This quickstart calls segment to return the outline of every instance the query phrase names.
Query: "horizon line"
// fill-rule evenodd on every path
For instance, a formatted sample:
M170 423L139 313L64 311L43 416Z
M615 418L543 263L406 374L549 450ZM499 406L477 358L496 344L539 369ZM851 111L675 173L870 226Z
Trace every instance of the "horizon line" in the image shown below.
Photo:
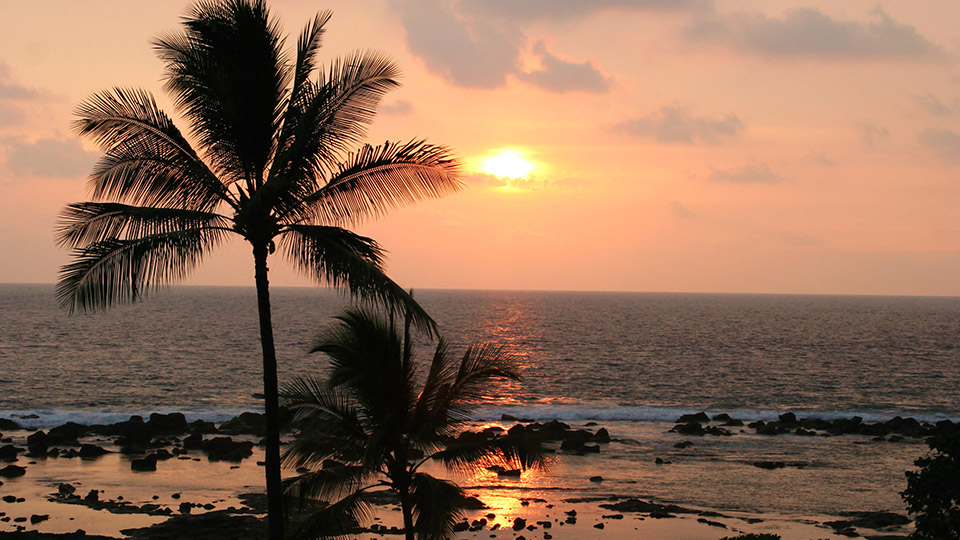
M492 292L555 293L640 294L708 295L755 296L768 296L865 297L910 298L927 298L960 299L960 295L938 294L865 293L805 292L756 292L734 291L667 291L645 290L583 289L533 289L511 288L477 288L455 287L412 287L407 289L417 291ZM236 288L255 289L255 285L170 284L159 286L158 289L184 288ZM323 285L271 285L271 290L280 289L298 289L325 290L333 292L347 292L342 289ZM56 283L46 282L0 282L0 286L11 285L31 285L55 287Z

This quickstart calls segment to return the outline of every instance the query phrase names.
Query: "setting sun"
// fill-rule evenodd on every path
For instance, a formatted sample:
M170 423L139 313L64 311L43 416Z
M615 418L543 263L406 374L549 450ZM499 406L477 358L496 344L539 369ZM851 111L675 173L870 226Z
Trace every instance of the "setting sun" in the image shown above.
M484 159L481 163L481 168L483 172L499 177L515 179L516 178L526 178L535 168L534 163L524 157L522 152L515 150L499 150L493 155Z

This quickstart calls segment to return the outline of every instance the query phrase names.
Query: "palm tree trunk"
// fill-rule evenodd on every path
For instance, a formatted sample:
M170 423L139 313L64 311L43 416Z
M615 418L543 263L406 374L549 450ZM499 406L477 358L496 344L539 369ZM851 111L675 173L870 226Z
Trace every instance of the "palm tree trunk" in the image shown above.
M407 486L403 486L399 491L401 507L402 511L405 536L405 540L415 540L411 505L409 495L409 490Z
M265 465L267 493L269 539L274 540L283 540L283 527L284 523L279 446L279 418L277 361L272 329L267 262L268 251L266 245L254 245L255 273L263 363L264 401L266 420L266 447Z

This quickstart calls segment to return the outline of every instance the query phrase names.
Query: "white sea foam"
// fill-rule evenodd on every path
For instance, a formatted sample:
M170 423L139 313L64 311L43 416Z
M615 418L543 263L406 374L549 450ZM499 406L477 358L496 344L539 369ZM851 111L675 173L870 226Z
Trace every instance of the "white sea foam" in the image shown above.
M773 421L786 411L731 409L705 409L643 406L624 406L597 404L582 405L531 404L527 405L489 407L478 408L472 416L477 421L498 421L505 415L538 421L546 421L555 419L565 421L619 421L664 422L672 423L685 414L694 414L702 411L711 417L721 413L746 421ZM934 422L946 419L960 422L960 417L936 413L920 413L913 411L838 411L804 410L792 409L799 418L815 417L830 420L858 416L868 422L886 421L896 416L911 417L923 422Z

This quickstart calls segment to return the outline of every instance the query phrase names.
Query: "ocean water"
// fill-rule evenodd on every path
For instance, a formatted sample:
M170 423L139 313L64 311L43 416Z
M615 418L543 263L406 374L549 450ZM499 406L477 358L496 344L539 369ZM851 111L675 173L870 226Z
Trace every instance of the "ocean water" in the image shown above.
M493 388L477 412L478 419L498 418L504 411L525 417L579 420L674 420L679 413L700 410L734 412L745 418L771 418L783 411L813 412L826 417L859 414L867 419L909 415L924 419L960 418L960 299L952 298L469 291L422 290L415 295L436 321L455 352L475 340L505 345L519 357L523 379L520 385ZM56 306L52 285L5 285L0 285L0 410L95 415L124 414L132 410L185 410L194 415L217 418L243 410L256 410L262 385L255 294L252 288L180 287L162 291L138 305L117 306L101 313L68 315ZM344 297L325 289L274 288L272 296L281 383L293 376L323 370L324 358L306 353L319 331L345 303ZM422 358L429 358L429 343L423 343Z
M458 480L472 493L499 500L617 495L642 497L718 510L771 513L801 517L855 510L904 510L898 494L905 486L903 474L927 448L919 441L875 442L864 436L821 437L759 436L748 429L731 437L694 437L694 446L678 450L672 445L686 438L668 431L679 414L701 410L730 413L743 420L772 419L784 411L829 418L859 415L870 422L900 415L926 420L960 419L960 298L462 291L422 290L415 295L436 320L454 352L477 340L504 344L520 358L522 383L493 386L474 412L477 426L498 422L504 413L537 420L562 419L577 428L593 421L607 427L615 440L598 456L559 456L548 471L513 480L484 474ZM0 415L43 428L69 420L86 423L115 422L137 413L184 411L190 419L224 420L244 410L258 410L261 376L255 293L252 288L179 287L164 291L141 303L91 314L69 316L56 307L52 285L0 285ZM346 302L340 295L323 289L275 288L272 294L281 383L297 375L324 370L324 358L306 353L319 331ZM753 461L784 461L805 466L769 471L752 466ZM420 357L428 358L431 344L424 341ZM588 480L594 474L605 477L601 485ZM672 463L655 465L657 456Z

